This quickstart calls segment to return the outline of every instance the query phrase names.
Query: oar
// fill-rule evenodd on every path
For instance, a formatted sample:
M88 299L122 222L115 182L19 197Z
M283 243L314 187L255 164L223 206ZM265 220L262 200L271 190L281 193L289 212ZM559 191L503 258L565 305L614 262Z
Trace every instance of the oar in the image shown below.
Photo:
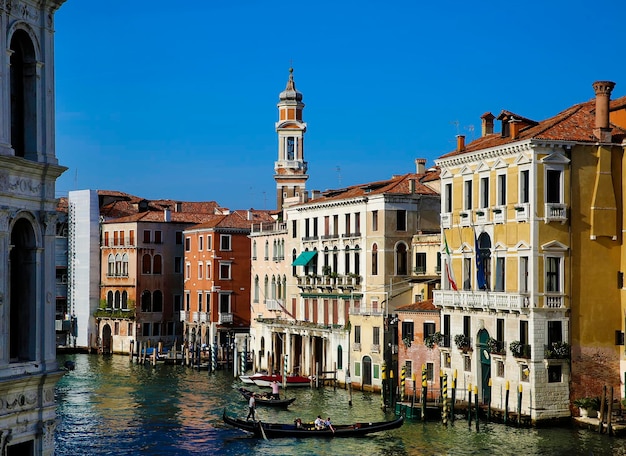
M257 421L261 431L263 437L267 442L268 438L266 436L263 426L263 425L260 419L258 419L258 411L255 407L255 414L257 417Z

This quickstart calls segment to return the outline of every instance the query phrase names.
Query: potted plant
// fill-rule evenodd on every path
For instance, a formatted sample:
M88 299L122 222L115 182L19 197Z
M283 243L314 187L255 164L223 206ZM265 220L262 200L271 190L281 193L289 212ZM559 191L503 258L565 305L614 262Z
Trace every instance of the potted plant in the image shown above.
M509 348L511 352L514 357L521 357L523 348L523 346L521 342L517 340L510 342Z
M432 349L436 345L438 345L442 342L443 338L443 334L440 334L442 333L438 331L425 338L424 343L428 349Z
M574 405L579 408L579 412L581 417L585 418L589 417L593 418L597 416L597 412L600 407L600 402L599 398L595 397L583 397L575 400Z
M454 341L458 349L465 351L468 351L470 348L470 342L469 337L463 334L458 334L454 336Z
M490 337L487 342L487 348L490 354L498 354L502 352L502 347L503 343L499 343L497 339Z
M570 345L566 342L554 342L546 347L545 354L546 359L570 359Z
M331 271L332 271L331 266L327 265L325 265L324 267L323 265L322 271L323 275L328 276L326 275L330 275Z
M404 337L402 340L404 344L407 349L411 347L411 339L408 337Z

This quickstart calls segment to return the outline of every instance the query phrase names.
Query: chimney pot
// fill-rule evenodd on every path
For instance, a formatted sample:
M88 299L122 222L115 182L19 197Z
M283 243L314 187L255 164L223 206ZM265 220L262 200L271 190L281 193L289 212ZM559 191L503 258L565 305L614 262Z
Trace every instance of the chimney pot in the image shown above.
M457 135L457 152L462 152L464 149L465 151L465 136L463 135Z
M521 125L521 121L512 117L509 121L510 129L510 135L511 139L515 139L514 140L519 138L519 132Z
M596 97L595 112L595 123L594 134L599 141L604 142L609 142L612 140L611 129L609 125L609 117L610 95L616 83L609 81L595 81L593 85Z
M493 134L494 126L494 121L495 117L491 112L487 112L481 116L482 131L481 133L483 137L490 134Z
M415 160L416 168L416 173L419 174L424 174L425 172L425 165L427 160L423 158L419 158Z

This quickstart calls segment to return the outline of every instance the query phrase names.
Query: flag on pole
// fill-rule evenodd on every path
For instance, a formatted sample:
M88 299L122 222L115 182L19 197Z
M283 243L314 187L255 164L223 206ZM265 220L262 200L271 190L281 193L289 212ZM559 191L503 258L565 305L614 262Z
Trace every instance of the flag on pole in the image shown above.
M478 241L478 239L475 232L475 247L476 261L477 281L477 285L478 289L483 290L487 289L487 285L485 273L484 266L481 256Z
M452 264L450 252L444 232L444 241L446 257L445 261L445 265L446 277L451 288L458 292L458 289L452 268Z

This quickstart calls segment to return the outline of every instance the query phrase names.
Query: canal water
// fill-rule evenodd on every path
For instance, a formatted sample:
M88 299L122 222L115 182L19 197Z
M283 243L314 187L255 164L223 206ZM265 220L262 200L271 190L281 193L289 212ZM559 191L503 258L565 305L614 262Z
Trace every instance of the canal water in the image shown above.
M356 439L278 439L266 441L250 437L244 432L225 425L221 418L225 408L229 414L245 417L248 405L237 389L242 384L225 370L213 374L179 366L143 366L130 363L128 357L78 354L58 357L60 366L68 359L75 361L75 370L67 372L57 386L58 422L54 448L58 456L93 455L337 455L626 455L626 441L571 427L544 429L522 429L496 424L481 423L479 433L461 418L447 427L435 422L424 423L409 421L400 429ZM348 391L341 389L292 388L287 390L286 397L298 397L289 410L258 409L260 419L270 422L290 422L299 417L304 421L313 421L318 414L331 417L335 424L363 421L380 421L394 418L392 414L382 412L380 395L353 392L351 407Z

